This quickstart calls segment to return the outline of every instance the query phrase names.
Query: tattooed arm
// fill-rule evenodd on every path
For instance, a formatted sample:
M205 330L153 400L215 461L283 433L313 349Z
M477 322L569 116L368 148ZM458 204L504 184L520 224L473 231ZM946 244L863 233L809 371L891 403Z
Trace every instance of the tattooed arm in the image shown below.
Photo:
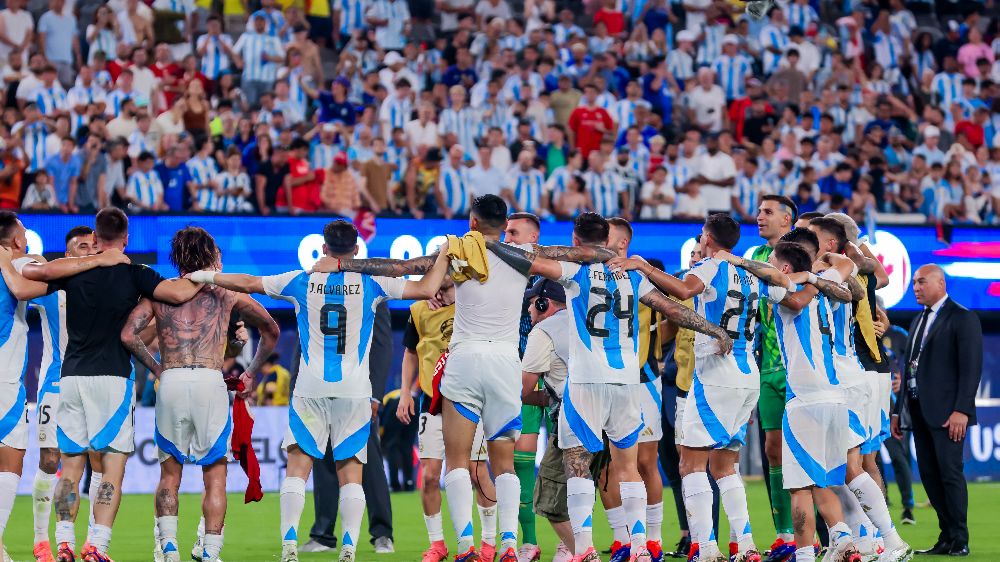
M487 249L514 269L526 276L535 275L540 275L554 281L558 281L562 275L562 267L558 261L543 256L534 251L525 250L515 246L495 241L486 241Z
M718 342L718 355L728 354L732 349L733 343L726 331L684 306L668 298L657 290L653 290L639 299L641 303L661 313L668 319L675 324L715 338Z
M252 383L254 374L258 372L262 364L273 352L280 334L278 326L269 313L254 299L245 295L238 295L234 308L249 325L257 328L260 334L260 340L255 354L250 364L241 376L241 380L244 384L244 391L240 394L245 398L255 391Z
M851 293L851 301L855 302L863 300L867 293L855 276L851 276L846 279L847 286Z
M617 256L613 251L605 247L595 246L542 246L537 244L533 244L533 252L537 255L555 261L562 261L575 262L584 264L597 263L603 263Z
M123 346L158 378L162 370L161 366L152 355L141 337L143 330L150 324L154 316L151 301L143 298L130 314L120 335Z
M311 271L321 273L334 273L342 271L348 271L362 273L375 276L394 277L400 277L410 275L424 275L433 267L437 257L437 252L433 254L405 260L381 258L355 259L343 259L331 257L321 258L313 267Z
M657 289L678 299L687 300L703 292L705 288L703 281L695 275L688 275L682 280L653 266L640 256L635 256L628 258L614 258L608 263L612 269L631 270L637 270L644 274Z
M787 276L779 270L767 263L734 256L727 252L716 252L715 257L726 261L749 272L755 276L772 285L787 288L789 285L789 280Z
M848 241L845 251L845 255L853 261L858 267L858 272L862 274L874 274L876 281L876 290L887 285L889 281L887 272L882 264L872 253L868 246L863 244L860 247Z
M816 277L814 281L809 280L810 275L816 276L808 272L797 272L787 276L790 282L796 285L810 284L814 286L822 293L832 300L839 302L851 302L852 291L846 286L835 282L829 279L825 279L821 277Z

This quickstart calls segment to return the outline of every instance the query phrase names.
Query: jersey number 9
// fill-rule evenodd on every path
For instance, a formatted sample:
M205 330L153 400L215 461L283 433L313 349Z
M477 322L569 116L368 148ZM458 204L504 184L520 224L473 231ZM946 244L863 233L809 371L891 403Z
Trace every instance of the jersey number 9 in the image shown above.
M344 355L346 347L347 329L347 310L345 306L341 304L325 304L320 310L320 330L323 335L328 337L332 336L337 338L337 348L336 353L339 355ZM335 320L331 321L331 314L336 314Z

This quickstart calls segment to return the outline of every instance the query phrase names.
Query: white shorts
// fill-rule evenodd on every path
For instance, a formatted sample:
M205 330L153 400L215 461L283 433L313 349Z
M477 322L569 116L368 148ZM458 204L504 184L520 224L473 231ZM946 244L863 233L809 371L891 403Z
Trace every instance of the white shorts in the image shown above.
M445 456L445 451L442 427L442 416L425 412L420 414L418 436L418 454L420 459L432 459L443 460ZM481 423L477 425L469 460L476 461L485 461L488 457L486 443Z
M682 423L682 446L694 448L727 449L737 451L746 444L746 434L750 418L757 405L760 392L758 388L735 388L704 385L695 377L686 402Z
M677 396L675 400L675 419L674 430L675 434L674 441L675 445L682 445L684 434L683 430L684 412L686 407L687 397L685 396Z
M134 419L135 387L133 379L115 376L102 375L98 376L76 376L64 377L60 383L60 397L57 416L57 438L60 451L65 454L78 455L88 451L130 453L134 452Z
M53 381L49 380L41 381L36 403L38 444L40 449L51 448L58 448L57 429L57 413L59 405L59 379L58 374Z
M294 392L288 412L289 418L289 426L282 444L285 450L294 445L313 458L322 459L328 446L332 447L334 460L338 461L356 458L363 463L367 463L367 448L372 420L371 400L367 398L343 398L327 397L315 398L294 396Z
M663 437L662 418L662 380L658 377L652 381L634 385L637 393L644 428L639 434L638 443L657 442Z
M521 412L521 365L515 345L499 342L476 342L452 343L440 387L441 394L453 403L461 414L474 423L480 423L487 440L505 439L516 440L522 427Z
M871 401L871 388L866 380L851 386L842 388L848 410L850 431L845 432L846 441L844 445L846 451L864 445L870 438L870 428L867 424Z
M21 450L26 450L28 445L29 426L25 387L21 381L0 382L0 446Z
M582 446L593 454L604 450L603 435L606 434L611 444L620 449L625 449L636 445L640 433L644 427L635 385L621 385L597 383L568 383L565 388L558 423L558 440L561 450Z
M783 418L782 439L782 468L784 489L799 489L814 486L822 488L845 484L847 452L843 444L849 440L844 434L851 431L848 426L849 413L846 404L824 402L804 403L798 398L793 398L786 406Z
M880 415L880 429L877 435L879 449L883 442L891 436L890 426L891 416L892 390L892 377L891 373L876 373L879 392L877 396L878 404Z
M161 374L155 409L155 431L154 438L159 451L159 461L163 462L172 457L182 464L187 463L205 466L213 464L222 459L231 459L231 445L232 423L228 390L221 372L212 369L194 368L167 369Z
M869 395L869 399L866 405L866 414L865 423L868 430L868 434L865 442L861 446L861 450L862 454L867 454L879 449L880 443L877 439L881 430L881 423L882 409L880 405L880 398L881 386L879 380L880 374L873 371L865 371L864 376Z

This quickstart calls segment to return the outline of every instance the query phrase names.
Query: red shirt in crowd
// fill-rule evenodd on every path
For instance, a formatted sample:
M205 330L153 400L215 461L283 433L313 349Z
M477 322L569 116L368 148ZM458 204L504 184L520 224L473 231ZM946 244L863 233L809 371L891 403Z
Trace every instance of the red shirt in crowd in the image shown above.
M163 91L167 107L172 107L180 92L177 91L178 77L182 72L180 66L174 63L163 65L157 62L149 67L152 72L161 82L164 86Z
M607 111L600 107L579 106L571 113L568 123L569 127L574 133L576 147L581 153L585 160L591 151L599 148L605 133L611 130L613 126L613 122Z
M977 148L983 145L985 141L985 132L983 127L971 121L965 120L957 123L954 130L955 135L963 134L974 147Z
M604 22L609 35L616 36L622 33L625 28L625 22L624 15L621 11L608 9L603 7L595 13L593 20L595 25L599 22Z

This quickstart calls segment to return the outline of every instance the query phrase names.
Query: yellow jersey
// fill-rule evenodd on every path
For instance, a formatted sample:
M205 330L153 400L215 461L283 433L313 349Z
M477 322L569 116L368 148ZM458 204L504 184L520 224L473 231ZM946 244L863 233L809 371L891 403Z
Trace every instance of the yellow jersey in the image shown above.
M440 357L447 349L452 335L455 311L454 304L431 311L428 307L426 301L419 301L410 306L410 321L413 325L419 338L416 348L418 360L419 385L424 393L429 396L433 393L432 384L436 363Z
M659 330L656 330L656 338L654 343L652 335L654 328L658 325L660 318L658 313L645 305L640 303L638 307L639 321L639 349L637 357L641 370L645 373L651 347L654 355L657 360L662 359L662 342L659 336ZM656 375L659 375L659 369L657 369Z

